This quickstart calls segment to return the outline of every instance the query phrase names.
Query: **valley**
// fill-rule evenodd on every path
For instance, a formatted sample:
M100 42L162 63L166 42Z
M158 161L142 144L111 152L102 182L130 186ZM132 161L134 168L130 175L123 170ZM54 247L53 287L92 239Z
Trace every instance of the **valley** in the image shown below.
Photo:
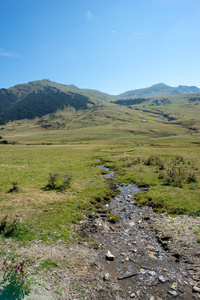
M1 250L0 254L2 266L4 261L13 259L26 261L26 276L32 280L32 290L24 299L33 299L38 292L38 299L93 299L131 299L173 299L198 299L200 292L199 252L200 238L200 200L199 196L200 182L200 147L199 93L169 95L161 94L146 97L140 92L140 98L125 98L109 95L93 90L81 90L74 86L65 86L44 80L18 86L4 93L11 93L18 98L11 110L2 108L0 131L0 179L0 217L2 228L0 236ZM120 285L117 279L118 274L110 269L110 263L106 262L105 256L108 250L112 251L116 247L116 258L114 262L118 268L125 256L131 258L134 262L124 260L124 272L121 276L135 272L136 263L141 255L131 250L144 248L145 240L160 253L161 258L166 256L167 265L149 256L150 248L144 255L144 264L150 258L150 265L139 264L139 277ZM117 209L117 205L122 205L117 187L124 188L134 184L142 190L133 195L129 192L129 202L126 197L124 206ZM175 272L166 283L160 281L159 277L167 272L172 272L170 262L177 270L182 268L183 272L177 276L180 280L177 288L171 289L176 277ZM6 228L11 228L16 215L20 216L20 222L10 234L5 237ZM150 285L146 293L137 286L144 278ZM117 250L116 241L123 244L123 238L125 243L131 243L130 248ZM114 171L114 178L105 176L109 171ZM45 111L41 114L29 116L30 112ZM98 169L99 162L110 169ZM113 224L109 222L110 214L117 221ZM64 102L66 91L71 102ZM128 210L129 216L121 212L124 208ZM60 99L60 108L53 100ZM34 103L39 104L38 109L33 110ZM43 107L43 91L46 101ZM7 226L3 221L7 214ZM163 296L158 292L164 288ZM127 222L134 224L127 228ZM109 272L108 281L104 276ZM125 241L130 232L130 240ZM4 120L6 110L8 118ZM169 290L176 291L170 295ZM45 190L46 185L51 188ZM112 244L112 249L107 248ZM5 294L5 289L0 291Z

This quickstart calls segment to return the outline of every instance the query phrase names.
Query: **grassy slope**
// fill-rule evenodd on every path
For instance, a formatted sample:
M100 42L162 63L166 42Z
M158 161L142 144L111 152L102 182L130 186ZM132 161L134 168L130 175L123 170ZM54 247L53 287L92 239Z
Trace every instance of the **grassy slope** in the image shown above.
M199 106L194 103L189 103L188 96L179 97L173 96L170 98L171 104L165 105L152 106L154 99L139 105L134 105L129 108L125 106L121 106L108 102L104 102L95 106L90 109L82 111L76 111L72 108L60 111L53 115L43 117L42 122L38 123L39 120L14 122L8 124L2 133L6 135L8 139L17 141L16 133L18 132L23 135L25 140L29 139L30 142L35 140L47 142L59 142L71 140L68 135L73 135L75 141L82 139L83 137L91 139L91 137L97 139L111 134L116 135L142 135L155 137L159 137L175 135L186 135L195 134L194 127L198 130L200 125L199 116ZM169 122L166 117L163 117L163 114L167 114L172 117L177 119ZM40 126L47 125L49 126L47 130Z
M148 101L144 103L137 105L132 106L135 108L137 107L140 110L147 110L155 113L162 114L168 114L170 118L171 117L175 118L175 120L167 123L172 124L178 124L187 129L191 128L189 127L195 127L198 131L200 128L200 122L199 118L200 110L200 101L192 102L188 100L194 97L200 98L200 93L195 93L197 94L179 95L160 97L154 97L152 98ZM171 103L167 104L162 103L163 98L164 99L168 99ZM159 105L155 105L155 100L158 100ZM167 121L167 119L163 117L163 121Z
M20 84L10 88L8 90L13 92L19 99L24 97L28 94L33 92L37 92L39 90L49 86L54 87L58 89L63 92L69 92L78 93L85 96L90 98L93 101L98 103L107 100L112 99L112 96L106 94L99 91L87 89L81 89L77 87L74 85L66 85L57 83L49 80L45 79L41 80L30 82L26 84Z

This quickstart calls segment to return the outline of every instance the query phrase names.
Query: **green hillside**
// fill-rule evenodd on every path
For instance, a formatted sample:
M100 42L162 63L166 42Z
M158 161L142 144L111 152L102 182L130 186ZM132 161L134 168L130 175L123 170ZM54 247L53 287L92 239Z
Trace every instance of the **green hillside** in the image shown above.
M150 119L155 121L160 124L158 130L159 132L161 126L164 124L175 127L178 126L183 129L188 134L198 133L200 129L200 122L199 118L200 112L200 93L193 94L179 95L174 95L162 97L140 98L128 99L118 100L113 103L127 107L130 109L136 110L141 115L141 119L145 122L145 121L149 122Z
M17 96L18 99L23 98L29 94L33 92L37 92L39 90L43 91L42 90L47 87L55 88L62 92L69 93L67 92L76 93L82 95L91 99L93 100L91 101L99 102L110 99L113 99L113 97L105 93L103 93L99 91L88 89L81 89L77 87L74 85L68 85L57 83L48 79L42 79L44 80L39 80L30 82L25 84L20 84L15 86L8 89L7 90Z
M82 90L72 85L63 85L47 80L41 80L19 85L9 89L0 89L0 102L1 108L0 115L1 123L3 127L2 135L6 135L9 141L19 142L14 133L19 132L27 133L26 138L31 142L39 142L42 140L41 135L45 137L45 142L59 142L71 139L76 140L84 140L94 138L98 140L103 138L131 136L162 137L185 135L194 135L198 134L200 128L199 113L200 93L190 94L133 98L123 99L115 101L107 95L97 91L89 90Z
M63 109L70 106L78 110L81 109L86 109L88 105L92 105L94 103L89 100L89 98L77 93L69 92L64 92L54 87L50 86L44 86L38 87L29 85L24 87L18 86L12 89L6 90L0 90L0 124L4 124L9 121L27 119L33 119L36 117L41 117L47 114L56 112L59 109Z
M196 87L179 86L178 88L173 88L163 84L158 84L148 88L124 93L118 96L112 96L96 90L86 89L80 89L73 85L67 85L61 84L46 79L20 84L10 88L0 90L0 124L3 125L10 121L27 119L42 118L50 114L56 114L58 110L65 110L72 106L76 111L83 110L89 110L89 112L81 114L83 116L77 118L75 123L72 119L73 126L78 127L84 126L88 123L89 126L99 126L103 124L108 124L113 122L119 124L116 120L127 123L125 127L131 127L127 131L136 132L149 132L149 126L141 125L139 121L138 128L135 128L135 121L138 117L139 113L129 112L132 108L143 111L143 113L154 113L150 121L157 122L158 117L163 117L169 121L177 120L178 115L181 119L180 112L184 107L187 108L187 113L195 107L195 112L198 104L198 93L192 94L186 94L184 99L183 94L178 96L165 96L165 98L158 96L149 98L147 95L168 93L173 94L190 92L200 90ZM56 118L51 116L51 122L47 121L48 117L40 123L44 128L52 127L52 120ZM66 118L61 116L62 121L57 123L70 126L71 115ZM138 98L125 98L120 100L114 101L116 98L120 98L131 95L142 95ZM126 106L128 110L125 112L121 109L115 107L116 104ZM179 121L184 125L184 118ZM53 123L53 127L57 128L58 126ZM186 116L187 121L191 117ZM134 128L132 128L131 122L133 122ZM130 121L131 118L137 118L131 121ZM173 117L173 112L177 116ZM120 128L123 126L120 123ZM112 102L111 106L108 105Z

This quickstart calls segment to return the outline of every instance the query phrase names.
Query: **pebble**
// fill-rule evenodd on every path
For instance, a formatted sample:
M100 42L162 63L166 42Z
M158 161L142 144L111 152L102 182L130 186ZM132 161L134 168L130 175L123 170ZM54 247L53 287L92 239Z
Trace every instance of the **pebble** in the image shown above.
M200 288L196 286L193 286L193 292L198 292L199 293L200 292Z
M148 274L152 276L155 276L156 274L156 272L154 271L148 271Z
M135 298L137 296L135 295L137 294L133 293L131 295L130 293L130 298Z
M145 271L145 269L141 268L140 267L140 271L139 269L140 273L146 272Z
M165 283L167 281L165 277L162 275L160 276L158 277L160 278L158 278L160 282Z
M133 227L131 226L135 226L135 222L131 222L130 221L129 226Z
M106 254L106 256L105 256L107 260L112 261L116 258L115 257L109 250Z
M128 261L129 261L129 257L126 257L125 260Z
M177 282L174 282L171 287L173 290L176 290L178 286Z
M179 294L175 291L171 291L171 289L168 293L173 296L175 297Z
M103 280L107 281L109 279L110 275L109 273L106 273L103 278Z
M155 247L154 247L150 245L149 246L148 244L147 249L151 250L155 250Z
M140 292L139 289L136 293L139 298L140 296Z
M153 259L157 260L157 256L156 258L155 255L152 253L148 253L149 257L153 258Z

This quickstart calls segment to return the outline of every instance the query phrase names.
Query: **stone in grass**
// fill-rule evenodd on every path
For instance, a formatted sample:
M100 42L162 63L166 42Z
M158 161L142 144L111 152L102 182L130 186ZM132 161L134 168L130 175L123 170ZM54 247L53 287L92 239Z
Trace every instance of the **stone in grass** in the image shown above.
M116 258L115 257L109 250L106 254L106 257L105 255L106 260L111 261L112 261Z

